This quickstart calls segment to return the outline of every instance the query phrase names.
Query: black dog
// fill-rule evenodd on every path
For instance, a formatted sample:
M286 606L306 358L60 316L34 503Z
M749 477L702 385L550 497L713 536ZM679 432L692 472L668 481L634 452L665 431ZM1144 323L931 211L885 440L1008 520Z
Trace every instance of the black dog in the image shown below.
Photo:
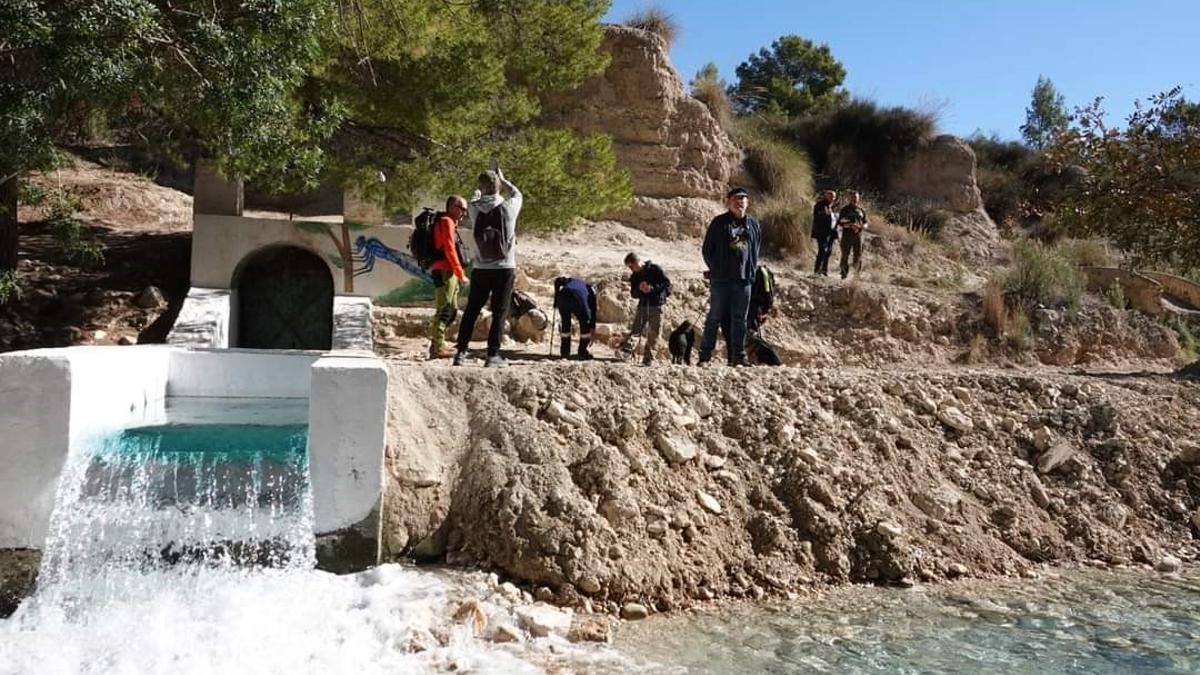
M696 338L694 327L690 321L684 321L669 335L669 351L671 355L673 364L682 364L691 365L691 355Z

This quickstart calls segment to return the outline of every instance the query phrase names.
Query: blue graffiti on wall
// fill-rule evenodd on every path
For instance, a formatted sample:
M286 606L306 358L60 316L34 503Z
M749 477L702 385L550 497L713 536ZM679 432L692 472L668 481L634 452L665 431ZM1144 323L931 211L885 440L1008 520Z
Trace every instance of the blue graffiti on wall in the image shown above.
M361 265L354 273L355 277L372 272L376 259L387 260L397 265L414 277L433 283L431 275L420 267L414 258L388 246L377 238L373 237L369 238L361 235L355 240L355 251L354 260Z

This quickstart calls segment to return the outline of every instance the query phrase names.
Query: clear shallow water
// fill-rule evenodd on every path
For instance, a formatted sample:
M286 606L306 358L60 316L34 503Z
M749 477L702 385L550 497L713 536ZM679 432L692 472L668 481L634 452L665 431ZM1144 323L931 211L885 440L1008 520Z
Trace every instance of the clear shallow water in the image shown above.
M899 590L859 588L836 591L827 597L785 605L732 607L712 613L657 617L624 628L617 641L618 650L640 663L639 671L660 673L817 673L824 672L951 673L1129 673L1133 672L1200 673L1200 578L1170 578L1144 573L1078 573L1041 579L958 588Z

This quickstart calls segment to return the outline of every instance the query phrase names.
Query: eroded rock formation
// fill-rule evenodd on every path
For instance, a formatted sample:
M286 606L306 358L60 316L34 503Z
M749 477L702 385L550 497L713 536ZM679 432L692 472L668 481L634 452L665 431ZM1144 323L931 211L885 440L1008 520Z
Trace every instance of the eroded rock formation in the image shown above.
M929 208L946 211L949 217L937 233L942 239L961 243L965 251L973 257L987 257L998 238L996 226L984 210L982 196L976 180L976 159L974 151L963 139L950 135L941 135L931 140L910 157L893 177L891 188L893 192L909 195L925 202Z
M640 198L634 208L616 215L619 220L639 227L649 226L662 235L692 234L703 225L692 222L713 209L711 201L720 199L741 167L741 154L704 104L688 95L682 79L670 61L665 43L653 33L622 26L607 26L602 49L611 55L611 63L605 73L588 81L577 90L547 103L543 109L544 122L588 133L606 133L613 137L619 163L631 172L634 192Z

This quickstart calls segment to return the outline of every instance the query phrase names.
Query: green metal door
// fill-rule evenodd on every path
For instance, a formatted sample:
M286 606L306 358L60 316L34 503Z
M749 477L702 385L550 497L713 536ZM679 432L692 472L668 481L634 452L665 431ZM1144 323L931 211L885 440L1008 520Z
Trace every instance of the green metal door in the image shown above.
M334 284L329 267L320 257L302 248L290 246L278 246L258 251L245 260L236 276L237 305L236 346L245 348L327 350L331 348L332 338Z

